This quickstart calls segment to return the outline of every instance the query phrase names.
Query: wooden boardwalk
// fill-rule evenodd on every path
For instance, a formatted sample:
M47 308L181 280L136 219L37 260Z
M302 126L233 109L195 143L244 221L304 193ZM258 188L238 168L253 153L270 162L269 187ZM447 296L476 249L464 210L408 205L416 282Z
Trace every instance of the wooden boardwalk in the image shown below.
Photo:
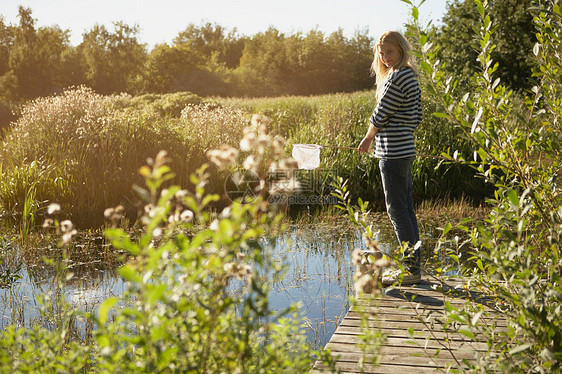
M362 373L433 373L450 367L461 369L465 366L463 359L470 361L477 360L479 355L487 350L486 342L471 339L463 334L453 331L443 332L442 321L445 314L445 300L457 307L465 303L467 296L477 300L478 294L465 292L459 281L446 283L457 287L446 288L447 296L435 290L440 285L425 278L417 285L384 290L382 297L375 300L368 298L360 300L357 306L352 307L325 347L330 349L332 357L336 360L336 367L343 373L361 373L360 364L363 354L359 345L362 341L361 316L359 309L363 309L363 315L369 315L369 325L380 330L386 337L380 351L378 366L374 368L368 355L365 360ZM330 372L323 363L317 362L311 373L325 373ZM485 304L490 301L482 298L478 302Z

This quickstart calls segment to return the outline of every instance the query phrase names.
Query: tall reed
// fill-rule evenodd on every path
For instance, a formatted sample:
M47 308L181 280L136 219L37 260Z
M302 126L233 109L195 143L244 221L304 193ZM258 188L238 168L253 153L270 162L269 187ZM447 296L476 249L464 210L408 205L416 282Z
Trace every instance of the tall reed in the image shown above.
M290 97L255 99L226 99L204 100L188 93L131 97L126 95L103 96L83 87L66 90L62 95L39 99L28 104L2 143L0 154L0 204L5 212L22 212L22 204L34 175L41 175L42 181L36 188L36 204L47 204L54 201L61 203L77 226L100 226L103 222L103 210L109 206L124 205L130 217L137 217L138 207L134 207L131 187L142 182L138 169L145 159L163 148L171 155L175 172L174 182L184 186L188 185L190 174L205 162L205 152L222 144L236 145L253 113L259 113L269 118L269 131L286 139L285 154L290 156L293 143L304 143L355 147L366 132L368 121L375 104L372 91L307 97ZM322 165L318 170L299 173L308 188L303 194L330 196L331 184L338 176L349 180L353 197L371 201L381 209L384 205L377 162L369 155L364 155L352 150L325 148L321 152ZM468 166L427 158L419 158L414 169L414 194L417 200L438 196L483 195L485 190L473 180L474 173ZM452 128L441 123L442 119L430 116L431 106L427 104L426 117L416 132L417 148L420 153L438 155L442 151L459 146L459 140ZM213 168L208 190L221 194L225 193L224 183L229 174Z
M21 211L22 207L16 201L25 202L25 197L13 198L20 191L27 191L32 170L48 170L50 190L36 189L36 200L46 204L55 201L61 204L78 226L100 226L103 222L103 211L109 206L124 205L132 217L136 216L131 186L143 182L138 170L148 157L164 148L173 158L177 181L187 186L190 173L205 162L204 154L209 149L224 143L235 143L234 139L240 137L243 127L249 122L250 116L242 112L214 105L193 105L193 95L186 95L180 117L174 117L178 112L178 98L174 102L173 109L166 111L164 105L154 105L157 100L145 105L139 105L138 100L125 96L101 96L84 87L65 91L62 95L39 99L30 103L3 142L3 148L0 152L0 165L4 171L0 185L0 204L5 211ZM215 179L211 185L218 191L223 183ZM12 185L22 186L13 190Z

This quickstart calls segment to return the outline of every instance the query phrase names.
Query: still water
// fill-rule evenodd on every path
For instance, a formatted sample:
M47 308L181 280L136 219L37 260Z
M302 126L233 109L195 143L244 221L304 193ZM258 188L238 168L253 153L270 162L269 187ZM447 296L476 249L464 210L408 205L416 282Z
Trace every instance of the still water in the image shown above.
M273 258L286 266L284 276L271 281L270 307L281 310L297 302L300 306L300 313L305 324L309 342L318 349L325 345L348 310L350 297L353 293L353 275L354 269L351 259L352 250L364 247L360 231L348 223L331 219L330 222L322 223L293 225L284 233L273 240L264 240L264 247L272 254ZM22 326L30 326L42 322L37 298L49 294L55 298L60 298L87 311L94 311L104 299L113 296L121 297L127 285L115 272L104 267L102 262L95 263L80 267L86 274L81 275L76 270L74 279L66 283L63 292L52 292L57 289L56 285L55 272L39 265L41 261L32 261L20 259L23 264L19 270L20 279L9 287L0 288L0 330L11 324ZM379 230L377 237L383 251L387 252L397 246L386 215L381 215L376 221L374 226ZM10 264L3 263L0 267L4 268Z

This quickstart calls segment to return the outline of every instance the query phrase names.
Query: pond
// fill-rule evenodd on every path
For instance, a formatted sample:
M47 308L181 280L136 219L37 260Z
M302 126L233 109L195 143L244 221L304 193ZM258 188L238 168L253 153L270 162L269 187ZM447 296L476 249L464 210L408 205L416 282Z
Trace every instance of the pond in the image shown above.
M317 350L326 344L349 308L349 298L353 293L353 274L355 270L350 256L355 248L365 248L360 232L345 219L330 218L316 223L304 223L289 226L288 230L273 240L265 240L264 245L276 260L287 265L282 279L271 280L270 304L272 308L281 310L294 303L300 303L302 318L307 327L308 340ZM104 261L96 260L71 263L76 267L74 278L65 282L63 291L58 291L54 267L42 265L42 259L26 258L25 253L20 259L9 256L1 257L23 264L18 272L20 279L9 287L0 288L0 330L11 324L28 327L42 322L37 299L44 295L64 300L86 311L94 311L104 299L113 296L122 296L127 284L116 274L115 270L104 265ZM396 241L387 216L383 214L377 214L372 217L374 227L378 230L377 237L383 251L390 252L396 247ZM10 264L5 261L0 266L0 271L4 271ZM81 332L89 326L78 326ZM58 311L48 311L54 314Z

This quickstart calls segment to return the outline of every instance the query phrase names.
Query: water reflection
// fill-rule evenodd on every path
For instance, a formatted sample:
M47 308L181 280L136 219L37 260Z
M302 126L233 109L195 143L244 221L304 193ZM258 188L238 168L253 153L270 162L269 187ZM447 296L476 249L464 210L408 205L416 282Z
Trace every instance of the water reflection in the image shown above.
M354 249L363 247L361 232L344 220L333 219L328 222L293 225L284 233L277 238L264 241L265 250L269 251L275 260L287 265L283 277L271 279L270 307L281 310L294 303L302 304L301 315L306 324L309 341L318 348L325 345L348 310L348 299L353 291L353 268L350 255ZM70 255L71 259L66 260L73 276L63 280L57 279L56 260L46 266L42 259L22 253L20 257L23 264L19 272L21 279L11 286L0 290L0 329L12 324L29 327L35 324L45 324L41 319L37 297L50 294L52 298L60 298L87 311L94 311L106 298L123 294L126 284L115 272L119 262L115 260L110 264L103 259L90 256L88 261L84 261L84 257ZM380 223L375 225L380 231L377 238L386 252L397 246L386 216L380 216ZM64 285L61 291L56 285L61 280Z

